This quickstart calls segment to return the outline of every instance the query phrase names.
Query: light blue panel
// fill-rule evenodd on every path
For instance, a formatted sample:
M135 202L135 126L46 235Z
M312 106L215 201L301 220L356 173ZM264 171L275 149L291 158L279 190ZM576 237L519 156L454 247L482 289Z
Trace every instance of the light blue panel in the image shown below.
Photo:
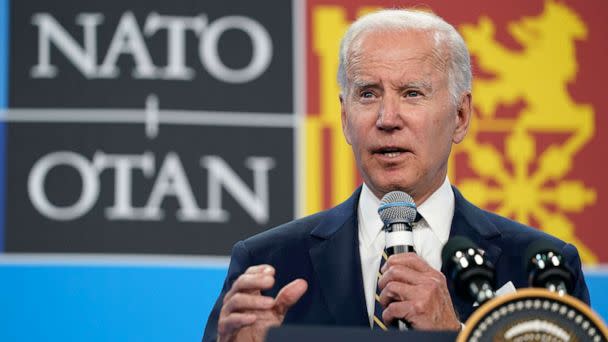
M21 265L1 264L0 269L0 341L151 341L197 341L201 339L207 316L220 290L226 271L225 266L204 267L200 266L184 267L139 266L55 265ZM608 272L585 271L592 300L592 307L605 321L608 313Z
M589 271L585 273L586 281L590 292L591 300L591 306L594 311L600 315L605 323L608 318L608 271Z
M205 268L171 267L79 266L44 266L0 265L0 341L200 341L209 312L220 290L226 271L224 267Z

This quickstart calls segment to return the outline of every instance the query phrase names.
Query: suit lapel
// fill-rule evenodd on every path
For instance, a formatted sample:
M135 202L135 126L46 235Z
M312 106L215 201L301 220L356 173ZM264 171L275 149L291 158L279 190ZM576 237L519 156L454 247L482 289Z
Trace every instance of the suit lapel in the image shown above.
M476 207L466 200L457 189L453 187L455 198L455 210L450 232L450 238L457 236L465 236L474 242L480 249L484 250L486 259L495 265L502 252L500 248L494 242L501 237L500 232L492 222L487 219L482 210ZM455 294L454 287L450 283L448 287L454 305L461 317L466 319L473 311L472 303L463 299L459 296ZM446 273L444 264L441 272Z
M327 216L311 233L314 242L309 252L316 276L320 285L322 295L329 310L338 325L367 325L368 321L365 303L358 245L358 226L356 212L360 188L345 202L330 211Z
M455 198L455 210L450 233L450 238L456 236L464 236L470 239L485 252L486 259L495 264L502 251L492 242L501 237L500 231L496 227L484 214L482 210L476 207L466 200L457 189L453 187Z

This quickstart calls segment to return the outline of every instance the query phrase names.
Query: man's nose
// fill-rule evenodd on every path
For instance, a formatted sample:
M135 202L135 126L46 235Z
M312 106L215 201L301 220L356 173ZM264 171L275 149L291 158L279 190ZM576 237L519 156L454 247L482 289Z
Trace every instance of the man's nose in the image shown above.
M395 96L385 96L382 101L381 105L379 109L378 116L376 124L377 128L388 131L400 129L403 127L403 119L399 102L399 97Z

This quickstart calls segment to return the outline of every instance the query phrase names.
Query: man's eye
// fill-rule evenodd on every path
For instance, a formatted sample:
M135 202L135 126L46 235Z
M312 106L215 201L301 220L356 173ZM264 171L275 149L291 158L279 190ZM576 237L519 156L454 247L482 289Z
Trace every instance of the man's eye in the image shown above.
M405 96L408 97L418 97L422 95L422 93L416 90L409 90L405 92Z
M363 93L362 91L360 95L361 97L362 98L373 98L375 96L373 92L369 91L363 91Z

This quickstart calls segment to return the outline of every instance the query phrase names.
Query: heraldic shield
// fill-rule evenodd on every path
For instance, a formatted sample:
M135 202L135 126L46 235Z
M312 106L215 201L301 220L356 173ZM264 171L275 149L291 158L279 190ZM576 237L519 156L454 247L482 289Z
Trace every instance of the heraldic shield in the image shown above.
M541 288L528 288L493 299L482 306L468 319L463 330L457 338L457 342L474 342L497 341L513 342L536 341L591 341L596 342L607 341L608 333L606 326L596 313L584 303L577 299L568 295L561 295Z

